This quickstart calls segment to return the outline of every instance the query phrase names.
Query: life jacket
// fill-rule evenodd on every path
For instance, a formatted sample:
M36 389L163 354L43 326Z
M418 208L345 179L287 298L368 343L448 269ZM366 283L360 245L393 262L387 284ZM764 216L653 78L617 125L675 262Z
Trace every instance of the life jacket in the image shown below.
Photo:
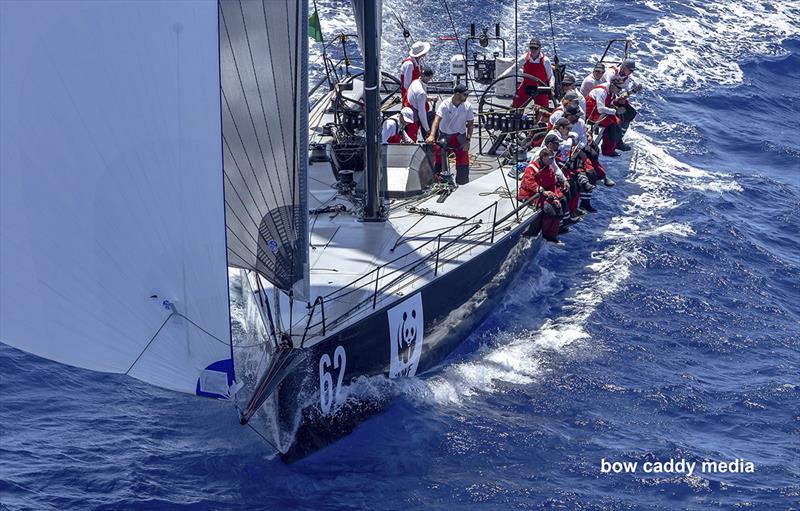
M602 84L593 88L586 97L586 106L587 110L586 114L588 121L596 122L602 115L597 108L597 103L593 96L591 96L591 92L599 89L603 89L607 92L604 105L609 108L612 108L614 99L615 96L609 91L610 85L608 84Z
M524 78L523 83L529 86L535 86L543 84L548 85L548 77L545 62L545 55L542 51L538 63L534 63L531 57L530 51L528 51L525 56L525 61L523 65L523 73L537 78L542 81L540 83L533 79L528 77Z
M404 59L401 64L407 62L411 62L413 66L412 69L412 76L410 83L417 79L421 76L421 67L418 62L417 62L409 56ZM402 73L400 77L401 93L401 97L404 101L408 91L404 85L404 81Z
M402 143L403 141L402 133L399 122L396 118L391 117L386 121L390 121L394 122L395 128L395 134L389 137L386 141L390 144L395 144Z

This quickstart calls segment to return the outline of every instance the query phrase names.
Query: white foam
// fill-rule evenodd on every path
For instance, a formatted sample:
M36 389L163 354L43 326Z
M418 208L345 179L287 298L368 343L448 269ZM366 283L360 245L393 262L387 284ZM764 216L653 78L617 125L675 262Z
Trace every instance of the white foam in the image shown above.
M732 86L742 83L744 76L739 62L753 56L777 56L786 53L779 45L785 38L800 36L800 3L793 1L761 2L737 1L715 2L691 1L681 7L692 12L683 14L672 13L665 3L659 10L667 13L654 23L641 23L629 28L639 45L639 54L643 56L638 73L644 76L644 82L650 87L660 89L698 90L711 86Z

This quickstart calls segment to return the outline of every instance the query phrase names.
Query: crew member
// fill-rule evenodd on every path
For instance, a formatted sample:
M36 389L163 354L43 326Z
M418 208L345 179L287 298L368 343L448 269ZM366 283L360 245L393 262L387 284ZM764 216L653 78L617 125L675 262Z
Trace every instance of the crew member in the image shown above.
M437 108L430 133L425 141L429 144L434 144L435 165L437 169L446 168L446 159L451 149L455 153L456 161L456 184L461 185L469 183L469 148L474 126L474 114L472 105L468 100L468 90L465 84L461 83L454 86L452 96L442 101ZM440 150L439 145L445 148L445 154ZM448 179L446 174L441 179Z
M385 119L382 125L382 144L414 143L414 141L407 132L408 128L414 124L414 114L410 107L403 107L401 111Z
M401 98L404 103L410 86L413 81L419 78L422 70L422 66L421 62L423 58L429 51L431 47L430 43L418 41L412 45L409 52L409 56L402 61L400 71Z
M568 231L565 227L561 227L560 223L563 213L561 200L563 196L553 164L553 152L546 147L540 150L536 159L527 165L519 187L518 200L525 201L539 193L538 203L543 213L542 218L542 235L545 240L555 243L560 243L557 235Z
M586 97L587 107L587 120L604 128L602 143L602 154L608 156L618 156L616 146L620 139L621 132L619 124L620 120L618 115L624 112L625 108L614 103L622 85L622 80L618 77L613 77L611 82L599 85L592 89Z
M584 113L585 103L583 107L581 107L581 96L574 90L569 90L564 96L561 101L561 103L551 114L548 121L548 130L552 129L556 121L564 115L565 109L574 106Z
M586 105L584 96L579 93L576 86L576 80L575 76L570 74L566 74L562 81L562 89L565 97L569 96L572 97L574 96L577 101L581 110L585 115L586 109Z
M630 124L637 114L636 109L629 103L629 96L634 93L642 91L643 86L634 80L633 75L635 68L635 61L631 60L624 60L619 68L612 66L606 71L603 78L607 82L616 76L622 80L622 89L618 95L617 104L625 108L624 112L620 115L620 125L621 133L619 142L617 146L620 150L626 151L632 148L622 140Z
M590 134L582 117L582 113L578 107L573 105L566 108L564 116L571 124L571 132L576 134L576 143L584 159L583 166L592 185L596 185L597 180L601 182L608 187L612 187L616 184L606 174L605 170L598 158L599 154L595 144L593 144ZM588 205L589 203L590 195L586 197ZM587 210L592 209L590 205Z
M429 114L430 106L427 100L427 84L431 81L434 74L433 70L428 67L424 67L420 73L420 77L412 82L403 105L406 107L411 108L414 115L414 122L407 129L410 136L415 143L420 126L421 127L423 139L427 137L430 131L430 125L431 119Z
M604 63L598 62L591 73L585 77L581 85L580 93L585 98L594 87L605 82L604 75L606 69Z
M529 51L518 60L516 64L511 66L497 78L501 78L512 75L520 67L523 78L512 101L511 107L515 108L524 107L532 95L534 103L539 106L545 108L549 107L549 93L536 93L539 86L554 88L554 76L551 62L541 49L541 41L537 38L532 38L529 43Z

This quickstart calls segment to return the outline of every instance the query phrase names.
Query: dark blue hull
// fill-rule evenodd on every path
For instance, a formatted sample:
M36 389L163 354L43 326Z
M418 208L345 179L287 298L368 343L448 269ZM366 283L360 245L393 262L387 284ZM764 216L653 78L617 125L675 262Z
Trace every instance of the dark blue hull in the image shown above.
M351 432L360 422L382 410L387 402L345 400L339 404L336 398L340 387L361 376L387 375L394 377L419 374L440 364L472 330L480 324L503 297L505 289L529 255L538 245L538 238L529 239L522 245L523 238L530 238L540 230L538 216L521 225L480 255L439 277L401 301L379 309L367 317L307 349L304 366L295 371L281 383L277 393L278 423L290 444L281 455L284 461L291 462L310 454ZM414 324L424 333L418 336Z

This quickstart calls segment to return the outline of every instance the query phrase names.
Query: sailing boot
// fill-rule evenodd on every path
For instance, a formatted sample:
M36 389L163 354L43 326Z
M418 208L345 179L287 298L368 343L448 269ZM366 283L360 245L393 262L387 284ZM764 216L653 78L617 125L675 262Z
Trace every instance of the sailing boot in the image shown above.
M460 185L464 185L469 183L469 164L456 164L456 176L455 180L456 184Z
M607 176L605 176L602 181L605 186L607 187L611 187L615 186L615 182L612 180Z
M621 140L617 143L616 148L622 151L629 151L633 148L630 145Z
M595 213L599 210L591 206L590 199L586 198L582 198L579 207L585 211L591 213Z

